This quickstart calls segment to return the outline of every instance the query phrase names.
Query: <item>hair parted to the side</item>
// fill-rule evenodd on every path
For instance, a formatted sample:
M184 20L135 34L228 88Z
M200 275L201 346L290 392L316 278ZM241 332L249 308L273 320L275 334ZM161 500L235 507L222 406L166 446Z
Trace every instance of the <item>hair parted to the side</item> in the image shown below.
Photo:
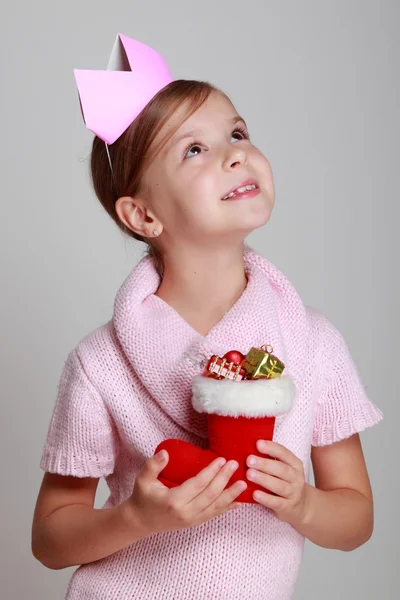
M175 80L166 86L155 95L124 133L109 148L110 157L113 168L112 174L104 141L95 135L92 147L90 166L90 174L95 193L104 208L125 234L147 244L146 254L152 257L155 266L161 278L163 277L163 262L161 253L151 241L135 233L121 222L115 209L115 204L119 197L126 196L134 197L141 190L142 177L148 165L182 124L189 117L204 103L213 91L226 94L208 82L193 80ZM155 139L162 128L182 104L186 107L178 124L155 143Z

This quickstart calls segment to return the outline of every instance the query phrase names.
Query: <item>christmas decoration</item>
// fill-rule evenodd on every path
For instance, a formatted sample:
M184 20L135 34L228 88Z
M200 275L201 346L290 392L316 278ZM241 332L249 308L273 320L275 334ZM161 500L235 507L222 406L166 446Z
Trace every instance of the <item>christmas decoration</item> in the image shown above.
M246 475L247 466L246 462L248 455L265 456L259 453L256 446L257 439L272 440L276 416L290 410L295 393L295 387L291 378L282 375L285 364L272 354L273 350L270 346L254 347L245 355L236 350L231 350L221 357L217 355L211 356L202 374L195 377L192 383L192 403L195 410L207 414L208 430L208 449L203 449L183 440L173 439L165 440L157 446L155 453L165 448L169 454L169 460L158 479L170 488L179 485L189 478L194 476L220 455L228 460L235 459L239 466L230 479L229 485L240 479L246 481L247 489L238 496L237 501L255 503L253 492L257 489L266 490L247 480Z

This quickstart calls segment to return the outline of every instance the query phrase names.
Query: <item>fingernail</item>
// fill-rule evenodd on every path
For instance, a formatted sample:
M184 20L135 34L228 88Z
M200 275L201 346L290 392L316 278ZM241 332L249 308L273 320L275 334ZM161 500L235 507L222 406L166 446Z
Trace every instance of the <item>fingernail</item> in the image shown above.
M160 450L156 455L156 457L159 462L163 462L165 460L166 456L166 451L164 450Z
M237 486L238 490L243 491L247 488L247 486L246 482L242 481L241 481L239 482L238 482Z
M225 458L221 458L217 461L219 462L217 463L219 467L225 466L223 465L226 463L226 459Z
M238 467L239 466L237 461L233 461L230 466L230 470L233 471L237 469Z
M256 464L256 457L251 455L248 459L248 464L251 466L255 466Z

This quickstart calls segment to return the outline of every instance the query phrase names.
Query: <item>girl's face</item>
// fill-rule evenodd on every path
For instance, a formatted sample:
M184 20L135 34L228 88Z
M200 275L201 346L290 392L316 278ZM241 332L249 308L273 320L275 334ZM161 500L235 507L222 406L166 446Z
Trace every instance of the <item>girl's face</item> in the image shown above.
M163 233L158 241L161 249L168 249L171 243L177 248L190 245L215 245L222 241L241 242L251 231L262 226L268 221L275 202L274 182L271 167L267 159L249 140L244 121L239 117L230 101L219 92L212 92L206 102L182 124L148 168L144 176L144 182L148 192L147 205L156 219L156 227ZM233 198L223 199L231 191L250 183L255 183L258 189L245 195L236 194ZM169 128L174 126L174 120L179 118L179 111L184 108L178 110L159 135L166 133Z

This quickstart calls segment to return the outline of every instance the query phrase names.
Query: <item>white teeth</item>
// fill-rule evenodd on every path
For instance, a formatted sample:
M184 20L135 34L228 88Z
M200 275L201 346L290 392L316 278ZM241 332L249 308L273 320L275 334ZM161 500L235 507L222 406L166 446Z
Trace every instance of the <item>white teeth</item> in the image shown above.
M234 196L235 194L235 192L232 192L228 195L223 197L222 200L225 200Z
M249 190L256 189L258 185L252 184L238 188L233 192L232 192L228 195L223 197L223 200L225 200L232 197L237 193L242 193Z

